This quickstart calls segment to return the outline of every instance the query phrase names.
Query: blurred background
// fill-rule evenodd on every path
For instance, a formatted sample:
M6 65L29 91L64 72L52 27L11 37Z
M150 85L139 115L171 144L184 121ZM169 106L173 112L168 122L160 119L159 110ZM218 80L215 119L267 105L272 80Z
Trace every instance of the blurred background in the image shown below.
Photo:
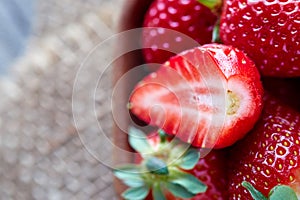
M111 92L111 69L101 65L101 57L92 56L89 60L89 67L81 81L82 88L76 97L76 114L82 112L83 119L75 127L72 110L72 91L77 72L81 64L93 47L112 35L116 28L122 0L0 0L0 133L0 199L29 199L96 199L101 200L116 199L112 182L113 178L110 168L104 164L110 163L111 155L111 147L100 143L102 135L98 133L99 128L89 119L89 115L95 115L101 123L105 137L110 138L112 122L109 103L105 94ZM96 107L96 113L85 111L86 97L90 95L84 88L95 87L94 85L89 86L89 81L94 74L104 74L102 79L103 85L97 88L95 97ZM99 160L92 156L84 146L82 141L88 143L91 148L106 155ZM104 56L111 51L112 46L108 45L98 54Z

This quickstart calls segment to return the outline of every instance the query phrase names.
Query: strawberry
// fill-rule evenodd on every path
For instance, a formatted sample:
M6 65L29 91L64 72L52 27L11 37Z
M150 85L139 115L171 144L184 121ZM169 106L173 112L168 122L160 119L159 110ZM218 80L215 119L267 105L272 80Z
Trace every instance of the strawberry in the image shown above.
M152 125L156 125L169 134L175 135L182 140L197 147L216 148L221 148L232 145L235 142L243 137L253 126L259 117L262 106L262 95L263 91L258 71L251 61L240 51L229 46L214 44L211 44L185 51L178 55L171 58L165 63L155 72L151 73L138 83L131 95L129 102L130 111L144 121Z
M247 53L247 54L254 62L264 76L289 77L300 76L300 52L299 48L300 42L300 36L299 32L300 28L300 0L254 0L225 0L220 24L220 37L224 44L232 45Z
M272 195L279 185L289 186L298 192L298 199L300 196L300 148L300 114L271 96L265 96L265 106L260 119L253 130L242 140L237 143L230 151L230 162L229 187L230 199L251 199L251 194L257 193L263 196ZM288 198L288 196L276 199L297 199L294 194L294 198ZM249 191L244 188L245 186Z
M218 17L208 8L196 0L154 0L145 15L143 26L150 28L145 28L143 32L143 52L146 63L162 63L168 60L172 56L184 50L203 44L210 43L212 39L212 32Z
M115 175L124 181L130 188L122 194L125 199L138 199L157 200L161 199L178 200L189 198L190 200L227 199L227 180L225 174L225 152L218 150L211 151L201 159L199 154L206 152L204 150L193 148L175 138L168 136L162 131L157 132L146 135L141 131L135 128L131 128L129 132L129 142L133 148L137 151L135 158L136 164L122 166L115 170Z

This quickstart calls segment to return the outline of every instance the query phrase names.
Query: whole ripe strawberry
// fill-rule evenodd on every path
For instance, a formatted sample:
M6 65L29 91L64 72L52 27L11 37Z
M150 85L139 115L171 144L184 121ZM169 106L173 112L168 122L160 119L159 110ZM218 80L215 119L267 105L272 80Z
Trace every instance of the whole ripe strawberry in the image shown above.
M196 0L154 0L145 15L143 27L150 27L144 29L142 37L144 47L143 52L146 63L162 63L168 60L172 56L184 50L203 44L210 43L212 39L212 31L217 20L217 16L211 12L211 10Z
M300 0L226 0L225 0L221 19L220 32L220 37L224 44L229 44L234 46L247 53L249 57L253 60L264 76L289 77L300 76L300 32Z
M204 157L200 159L200 149L191 148L184 143L175 138L168 136L163 131L156 132L146 135L138 129L131 128L129 134L129 141L131 145L137 152L135 156L135 165L126 165L115 170L115 175L124 181L130 188L122 194L125 199L133 199L162 200L160 199L177 200L187 199L194 200L201 200L214 199L223 200L227 199L227 179L225 171L225 152L218 150L211 151ZM133 171L137 173L132 174Z
M175 135L182 140L197 147L216 148L221 148L232 145L235 142L243 137L252 128L259 117L262 106L262 96L263 91L259 74L252 61L247 58L243 52L229 46L215 44L211 44L185 51L178 55L171 58L156 71L147 76L141 81L137 85L131 95L129 105L130 111L144 121L152 125L158 126L169 134Z
M275 193L277 185L284 185L289 186L297 192L298 198L300 197L300 114L272 97L266 95L264 109L260 119L253 130L241 141L237 143L237 145L231 149L229 177L229 187L230 199L237 200L252 199L249 192L240 184L244 181L243 185L252 191L258 190L262 195L266 196L269 194ZM286 196L276 199L297 199L294 194L289 195L283 194Z

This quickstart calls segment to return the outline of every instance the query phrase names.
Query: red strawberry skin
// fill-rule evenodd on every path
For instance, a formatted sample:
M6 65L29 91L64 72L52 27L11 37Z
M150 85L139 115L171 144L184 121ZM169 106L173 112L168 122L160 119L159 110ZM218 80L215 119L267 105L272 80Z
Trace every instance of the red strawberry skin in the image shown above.
M175 55L174 52L178 53L184 50L203 44L210 43L212 38L212 31L217 19L216 15L212 13L209 9L201 4L196 0L154 0L145 15L143 27L156 27L150 30L146 28L143 32L143 50L145 61L148 63L162 63L168 60L171 56ZM182 37L182 33L194 40L194 43L190 43ZM165 31L162 28L178 31L180 33Z
M147 123L160 127L168 133L176 136L182 140L191 144L197 147L218 148L229 146L243 137L252 128L259 117L261 111L263 90L258 71L251 61L240 51L231 47L222 45L211 44L189 50L173 57L156 71L147 76L137 85L130 98L130 106L131 112Z
M265 97L265 107L261 116L261 118L252 131L241 141L231 149L230 163L229 186L230 199L248 199L252 199L249 193L241 185L243 180L250 182L252 185L266 196L274 186L281 184L291 186L299 195L300 187L300 133L300 114L289 107L285 106L280 102L269 96Z
M220 32L220 36L223 43L232 45L247 53L249 57L253 60L264 76L285 77L291 77L300 76L300 32L300 1L296 0L287 0L281 1L269 0L271 1L261 0L254 1L250 0L225 0L221 19Z
M189 172L193 174L201 180L204 184L208 186L208 188L206 192L195 197L191 199L194 200L205 200L210 199L223 200L227 200L228 198L228 189L227 187L228 185L226 173L226 151L220 150L212 150L212 151L208 153L205 157L201 158L198 163L194 169Z

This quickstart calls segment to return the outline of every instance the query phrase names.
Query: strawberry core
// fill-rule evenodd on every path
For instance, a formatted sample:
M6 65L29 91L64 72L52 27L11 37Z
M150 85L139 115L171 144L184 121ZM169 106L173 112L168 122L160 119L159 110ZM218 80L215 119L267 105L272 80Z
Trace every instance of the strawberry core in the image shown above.
M227 90L227 102L226 111L227 115L232 115L236 113L239 107L240 103L240 101L237 95L230 90Z

